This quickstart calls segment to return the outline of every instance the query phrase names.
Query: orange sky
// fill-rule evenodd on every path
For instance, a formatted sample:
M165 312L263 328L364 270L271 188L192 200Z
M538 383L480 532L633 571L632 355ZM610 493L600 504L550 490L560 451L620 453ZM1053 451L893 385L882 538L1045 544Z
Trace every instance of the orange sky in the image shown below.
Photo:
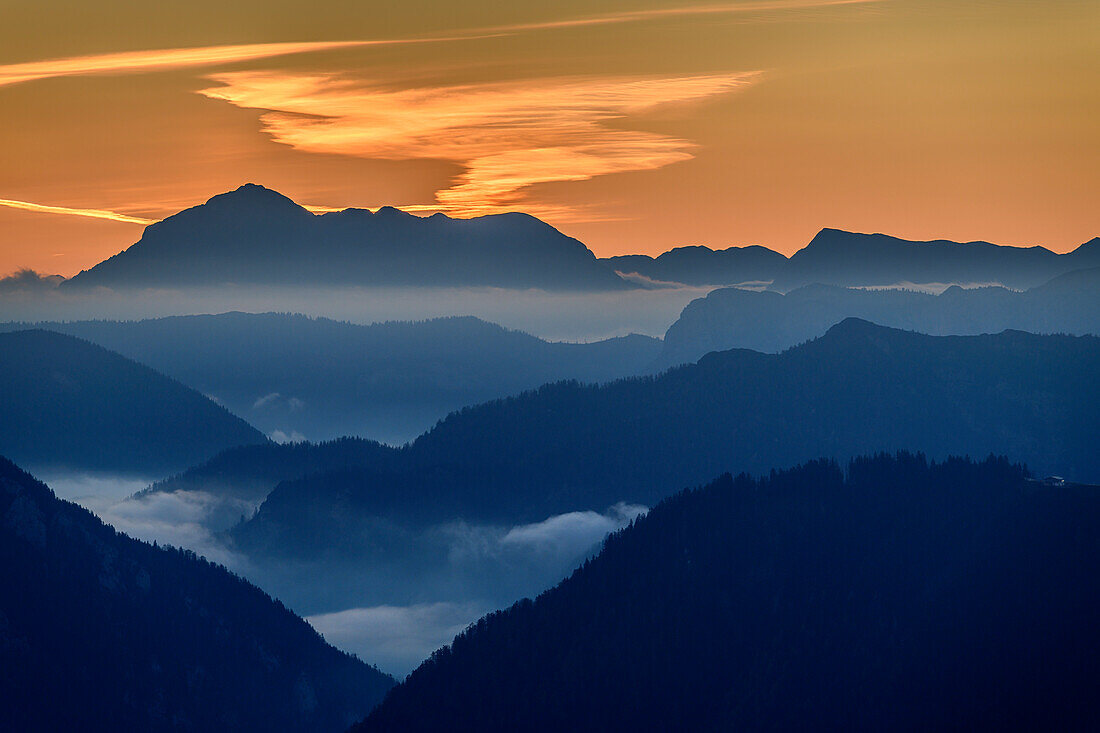
M826 226L920 238L980 239L1066 251L1100 233L1100 4L1090 0L762 0L655 2L616 0L401 2L249 0L143 3L73 0L10 0L0 9L0 276L21 267L70 276L135 242L143 225L251 180L275 188L304 204L325 207L392 205L464 216L508 210L528 210L584 241L598 254L658 253L674 246L760 243L789 254Z

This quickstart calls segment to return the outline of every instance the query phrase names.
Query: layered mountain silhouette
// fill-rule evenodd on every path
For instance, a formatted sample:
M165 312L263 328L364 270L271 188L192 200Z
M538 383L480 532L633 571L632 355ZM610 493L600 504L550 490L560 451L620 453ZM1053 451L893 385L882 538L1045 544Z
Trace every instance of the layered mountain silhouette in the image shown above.
M658 283L681 283L689 285L726 285L756 282L772 282L784 272L788 262L785 256L759 245L716 250L703 246L677 247L654 258L646 255L626 255L609 257L602 260L615 270L624 274L636 274Z
M1100 238L1095 238L1067 254L1057 254L1042 247L1023 247L1001 246L985 242L960 243L944 240L915 242L881 234L858 234L829 228L821 230L808 245L791 256L788 266L771 286L784 292L803 285L816 283L843 286L886 286L900 283L997 284L1016 289L1034 287L1066 272L1100 266Z
M214 316L184 316L132 322L91 321L34 325L84 338L151 367L214 398L268 434L323 440L346 435L360 435L398 444L411 440L454 410L563 379L597 382L643 373L661 352L660 340L635 335L588 344L552 343L470 317L440 319L414 323L385 323L366 326L285 314L228 313ZM0 329L21 328L22 324L8 324Z
M60 284L61 289L160 287L181 288L224 285L422 287L484 286L559 291L614 291L650 285L630 275L659 283L715 286L759 282L782 292L813 283L852 287L896 285L902 283L997 284L1016 289L1030 288L1069 271L1100 266L1100 237L1062 255L1040 247L999 246L987 242L911 241L885 235L822 229L808 245L789 258L758 245L715 250L703 246L678 247L659 256L629 255L599 259L583 244L530 215L513 213L458 220L439 214L421 218L388 206L374 212L358 208L316 215L281 194L255 184L247 184L147 227L140 240L129 248ZM30 282L26 276L11 284Z
M200 731L340 731L369 712L394 682L389 676L329 646L310 626L257 588L190 552L153 546L117 533L80 506L57 499L52 491L6 459L0 458L0 581L6 591L0 595L0 728L11 731L82 730Z
M374 441L358 438L345 437L340 439L318 443L300 442L281 444L271 442L236 447L224 451L204 462L151 485L137 495L146 496L161 492L201 491L232 499L259 501L265 498L273 486L281 482L319 473L348 470L358 467L378 468L397 464L402 452Z
M624 289L629 286L596 259L584 245L529 215L513 213L462 220L439 215L421 218L386 206L375 213L358 208L316 215L276 192L251 183L147 227L137 244L64 282L63 288L189 287L228 284L318 286L487 286L575 291Z
M769 289L786 292L812 283L846 287L882 287L909 284L996 284L1015 289L1033 288L1059 275L1076 270L1100 267L1100 238L1093 239L1067 254L1058 254L1039 246L1025 248L995 245L987 242L912 241L881 234L865 234L827 228L818 233L808 245L788 258L759 246L713 250L706 247L675 248L655 258L637 254L603 259L611 268L626 274L635 273L653 281L703 285L734 285L765 281Z
M776 352L811 339L846 317L858 317L885 325L936 335L958 335L1000 332L1008 328L1040 333L1100 334L1100 267L1064 274L1043 285L1021 292L995 287L967 289L954 286L937 295L907 290L871 290L822 285L803 286L785 294L730 288L717 289L689 304L665 334L663 351L657 367L693 362L707 352L739 348Z
M920 456L856 458L844 474L835 463L820 461L758 479L724 476L705 487L667 500L605 543L602 552L549 592L484 618L422 664L354 731L477 731L792 730L1094 729L1100 722L1097 604L1100 600L1100 499L1096 486L1045 487L1002 458L976 464L957 459L930 465Z
M372 545L370 528L380 519L409 527L454 520L508 524L537 521L566 512L589 509L600 511L620 501L650 506L676 487L696 485L723 471L759 472L821 456L839 459L908 445L939 458L957 452L981 457L992 452L1017 455L1036 471L1091 481L1100 476L1100 460L1092 439L1100 430L1100 384L1092 377L1100 367L1100 337L1035 336L1020 332L968 337L931 337L848 319L814 341L774 356L740 349L710 354L695 365L675 369L657 377L624 380L601 386L561 383L454 413L410 446L371 466L310 475L276 485L253 518L232 530L236 547L256 557L314 556L326 552L357 553Z
M160 475L184 469L230 447L267 441L260 432L202 394L146 367L96 345L71 336L40 330L0 333L0 451L28 466L48 468Z

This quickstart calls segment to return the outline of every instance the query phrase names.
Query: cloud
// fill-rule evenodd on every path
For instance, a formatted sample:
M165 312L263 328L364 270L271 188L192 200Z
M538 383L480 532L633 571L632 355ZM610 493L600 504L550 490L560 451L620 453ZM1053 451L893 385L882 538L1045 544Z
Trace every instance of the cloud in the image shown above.
M625 290L583 294L484 287L472 288L393 288L339 287L325 288L258 286L254 287L221 287L77 290L58 288L29 291L0 291L0 311L8 321L109 320L136 320L166 316L230 312L293 312L364 324L396 320L417 320L454 315L470 315L550 340L589 341L635 333L661 337L689 302L707 294L713 287L690 287Z
M587 511L559 514L540 522L508 528L454 524L428 531L426 548L440 539L449 547L445 565L436 566L422 576L402 578L404 582L412 581L422 593L435 594L439 602L408 605L378 605L310 616L306 618L331 643L399 676L408 673L432 652L447 643L479 617L522 596L534 594L558 582L579 559L598 545L606 535L627 525L634 518L648 511L644 506L619 503L604 513ZM400 575L408 572L408 559L420 553L415 542L404 548L408 556L397 562L393 571ZM371 571L387 572L375 562Z
M49 471L37 471L36 476L50 487L59 498L77 502L83 505L87 502L118 501L126 498L148 486L153 479L146 477L114 475L109 474L63 473L53 473Z
M637 22L659 18L773 12L875 3L884 0L763 0L755 2L725 3L610 13L551 21L514 24L458 31L451 35L405 38L334 41L261 43L131 51L58 58L0 65L0 86L65 76L111 73L136 73L236 63L274 57L349 48L447 42L489 38L518 32Z
M282 396L277 392L273 392L260 397L253 403L253 409L259 409L277 400Z
M307 621L333 645L350 652L392 674L402 677L412 670L435 650L449 643L470 624L492 609L484 604L439 602L406 606L393 606L387 605L358 608L306 617Z
M256 508L256 503L213 495L205 492L158 492L138 497L128 497L119 502L107 497L87 497L77 501L117 530L138 539L190 549L212 561L217 562L239 571L244 565L243 558L233 552L215 536L210 527L230 525L242 515L250 516Z
M455 523L442 526L437 530L447 538L450 562L458 564L477 562L487 558L504 561L531 560L556 572L561 562L573 562L596 546L610 533L626 527L634 518L648 512L648 507L619 502L604 513L589 510L572 512L552 516L539 522L506 528Z
M485 31L508 32L563 29L568 28L641 22L663 18L787 12L879 3L886 0L763 0L758 2L751 1L616 12L561 20L515 24L484 29Z
M541 522L514 527L506 533L500 542L503 548L528 548L540 553L550 553L575 556L594 546L610 533L625 527L635 518L646 513L649 509L645 506L628 504L620 502L603 514L592 511L574 512L553 516Z
M414 39L296 42L246 44L134 51L73 57L0 65L0 86L64 76L110 73L135 73L227 64L280 56L346 48L433 42L459 39L448 37Z
M108 210L87 208L75 208L42 204L8 199L0 199L0 206L40 213L68 215L109 220L120 222L147 225L153 223L158 220L127 215Z
M746 86L756 78L756 72L746 72L664 77L574 77L398 89L388 88L376 80L358 80L335 74L297 74L288 72L248 71L210 75L220 86L200 90L200 94L244 108L260 109L262 129L277 142L303 151L395 160L430 159L453 161L466 168L451 186L436 193L438 208L459 216L473 216L521 208L536 215L566 217L568 209L545 210L528 198L528 187L542 183L585 180L601 175L658 168L692 158L693 143L673 136L611 127L607 123L666 104L692 102L727 93Z
M298 431L292 430L289 434L281 430L276 429L270 433L268 437L273 441L281 444L302 442L306 441L306 436Z
M161 492L140 496L133 495L150 484L150 479L143 477L101 474L63 473L53 474L46 472L38 475L60 498L72 501L94 513L104 522L134 538L190 549L201 555L239 571L245 567L244 559L229 550L214 534L214 528L232 526L242 515L251 516L257 503L223 497L200 491L166 493Z
M0 278L0 292L19 290L23 291L30 290L52 290L66 279L59 275L42 275L31 269L21 269L9 276Z

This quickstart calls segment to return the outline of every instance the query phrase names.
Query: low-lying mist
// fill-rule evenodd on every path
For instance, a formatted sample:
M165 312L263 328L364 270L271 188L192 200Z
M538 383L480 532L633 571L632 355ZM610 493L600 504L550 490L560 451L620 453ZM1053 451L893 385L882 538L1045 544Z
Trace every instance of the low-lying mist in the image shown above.
M5 320L25 322L98 319L125 320L234 311L257 312L293 312L364 324L395 320L417 320L454 315L470 315L552 341L589 341L636 333L661 337L687 303L713 289L706 287L681 287L603 292L559 292L489 288L312 288L308 287L230 286L185 289L109 290L74 291L56 287L30 287L0 289L0 308Z
M398 528L404 541L380 558L362 562L325 558L305 561L247 556L234 547L224 529L255 511L255 503L197 491L138 493L150 483L140 477L58 473L45 478L58 495L82 505L114 528L138 539L189 549L244 576L303 616L333 644L399 677L408 673L430 654L484 614L550 588L599 547L602 540L648 510L644 506L619 503L602 512L578 511L551 516L540 522L511 526L481 525L458 521L421 528Z

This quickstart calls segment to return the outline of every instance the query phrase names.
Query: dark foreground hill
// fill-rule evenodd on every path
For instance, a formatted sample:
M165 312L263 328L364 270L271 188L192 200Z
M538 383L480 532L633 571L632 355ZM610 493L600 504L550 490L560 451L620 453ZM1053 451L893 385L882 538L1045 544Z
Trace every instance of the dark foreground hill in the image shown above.
M0 333L0 451L25 465L80 470L126 472L153 475L178 471L233 446L267 441L261 433L200 393L129 359L75 337L39 330Z
M316 215L280 194L252 183L148 226L136 244L61 284L66 289L106 286L111 288L182 287L222 285L345 286L407 286L440 287L483 286L577 291L620 290L632 287L599 262L586 246L532 216L512 213L461 220L439 214L422 218L386 206L377 212L355 208Z
M667 366L692 362L708 352L739 348L776 352L818 336L830 326L850 316L893 327L913 330L934 335L959 335L1000 332L1008 328L1038 333L1100 334L1100 268L1070 272L1027 291L1018 292L999 287L965 289L954 286L937 295L905 290L870 290L811 284L784 294L770 291L757 292L731 288L719 289L691 302L667 331L658 365Z
M879 730L1091 730L1099 726L1100 626L1094 623L1100 588L1100 488L1080 486L1049 487L1025 479L1024 470L998 458L975 464L955 459L934 466L908 454L854 460L846 477L834 463L822 461L758 479L724 476L701 490L686 492L667 500L608 541L600 554L551 591L484 618L414 671L355 731Z
M184 316L130 322L92 321L34 324L38 327L82 337L161 372L212 397L267 433L321 440L354 434L398 444L411 440L454 410L564 379L597 382L643 373L661 351L661 341L637 335L590 343L552 343L470 317L359 325L289 314L226 313L218 315Z
M334 547L369 547L375 519L420 525L460 518L473 522L537 522L564 512L605 509L620 501L651 506L673 487L695 485L726 471L760 472L822 456L840 459L882 450L919 449L931 456L1013 454L1042 474L1055 473L1081 481L1095 481L1100 471L1094 436L1100 434L1100 337L1036 336L1019 332L969 337L932 337L848 319L818 339L777 355L737 350L710 354L697 363L655 377L624 380L601 386L564 383L456 412L406 449L371 467L316 474L276 486L253 519L233 530L238 546L255 555L310 555Z
M75 504L57 499L48 487L0 457L0 623L0 729L12 731L96 730L187 731L339 731L370 711L394 680L326 644L310 626L254 586L189 552L152 546L118 533Z

